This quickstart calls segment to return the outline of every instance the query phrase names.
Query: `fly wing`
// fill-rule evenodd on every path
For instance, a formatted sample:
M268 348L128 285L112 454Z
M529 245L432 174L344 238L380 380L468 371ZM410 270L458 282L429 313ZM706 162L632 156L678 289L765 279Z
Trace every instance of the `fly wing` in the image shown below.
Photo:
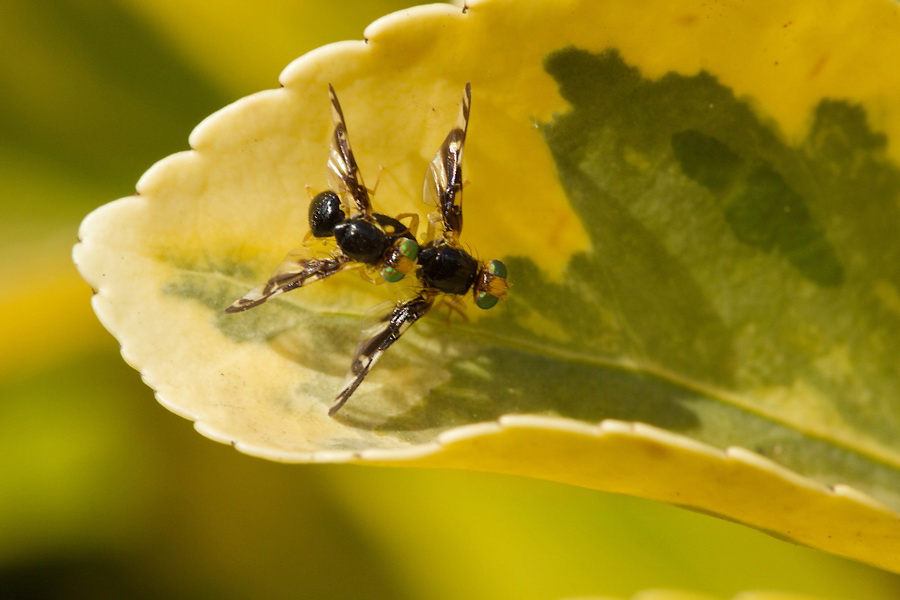
M352 266L348 257L341 255L325 258L311 258L311 252L306 248L299 248L290 252L276 269L268 281L264 284L253 289L225 309L225 313L237 313L258 306L271 298L330 276Z
M364 183L351 148L343 113L334 88L329 84L332 117L334 126L326 172L326 177L329 187L340 196L347 215L362 213L366 215L371 214L371 205L367 189Z
M346 402L359 386L387 349L414 323L430 311L434 301L434 295L421 293L412 299L396 304L389 313L376 320L372 325L363 329L348 375L343 388L336 397L336 402L329 410L329 415L334 415Z
M471 86L467 82L456 123L450 131L430 164L424 181L423 196L425 202L435 205L439 208L441 222L445 236L455 239L461 232L463 223L462 212L462 158L471 102Z

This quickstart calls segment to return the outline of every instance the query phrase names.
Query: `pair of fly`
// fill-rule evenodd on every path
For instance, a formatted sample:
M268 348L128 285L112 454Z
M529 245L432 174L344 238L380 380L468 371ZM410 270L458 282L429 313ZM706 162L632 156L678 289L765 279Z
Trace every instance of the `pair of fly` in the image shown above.
M343 113L333 87L329 85L334 130L326 174L330 189L316 195L311 202L309 212L310 233L314 238L335 240L336 248L328 257L311 257L306 249L291 251L265 285L253 289L226 309L229 314L256 307L273 297L348 269L366 265L377 270L386 281L395 283L414 271L420 288L412 299L399 302L373 326L364 331L353 358L347 380L329 411L332 416L344 405L386 350L413 324L426 314L442 299L453 305L454 299L471 292L478 307L488 309L507 296L506 266L499 261L480 262L462 247L458 239L462 229L462 159L471 102L471 88L467 83L457 119L428 168L423 187L424 200L439 207L430 218L429 241L421 247L416 239L417 215L400 215L396 218L374 212L350 145ZM411 224L405 225L399 220L408 216Z

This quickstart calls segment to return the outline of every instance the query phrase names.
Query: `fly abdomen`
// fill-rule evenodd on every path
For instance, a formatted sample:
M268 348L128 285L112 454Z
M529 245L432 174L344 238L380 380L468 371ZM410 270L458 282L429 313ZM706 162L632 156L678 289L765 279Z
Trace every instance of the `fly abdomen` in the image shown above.
M378 226L361 218L351 218L340 223L334 227L334 236L342 252L353 260L371 265L376 265L381 261L390 244L388 237Z

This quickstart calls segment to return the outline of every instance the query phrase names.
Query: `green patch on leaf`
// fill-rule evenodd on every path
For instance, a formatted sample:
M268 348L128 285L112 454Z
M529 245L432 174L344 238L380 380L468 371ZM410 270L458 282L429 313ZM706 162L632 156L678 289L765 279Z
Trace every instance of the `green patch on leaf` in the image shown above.
M751 99L739 99L707 72L689 76L672 73L651 81L611 50L596 55L570 47L548 56L546 65L573 109L543 127L563 183L596 248L571 260L565 285L538 291L524 285L515 287L517 303L529 304L571 335L569 342L578 351L629 365L634 377L664 378L703 398L685 402L697 424L688 435L716 445L740 445L768 455L796 471L831 483L848 482L900 507L896 467L900 464L900 404L896 358L900 353L900 312L890 300L900 288L900 245L895 230L900 218L897 202L898 170L884 156L886 137L869 129L863 109L837 100L822 100L813 115L806 139L794 146L754 111ZM603 396L605 390L585 387L587 397ZM638 392L631 402L642 405L647 399Z
M230 299L238 297L244 289L222 276L221 270L215 276L213 270L200 271L196 269L186 271L179 269L177 278L163 286L164 293L196 301L213 311L216 327L232 340L243 342L265 342L295 328L303 321L302 313L309 313L287 303L273 304L251 312L243 318L238 319L231 315L224 313L221 306L227 306Z
M778 251L807 278L821 285L839 285L843 279L843 270L821 230L813 220L804 200L785 183L784 179L771 165L765 164L752 167L726 145L714 138L692 130L672 134L672 149L684 172L721 200L726 220L739 241L766 251Z

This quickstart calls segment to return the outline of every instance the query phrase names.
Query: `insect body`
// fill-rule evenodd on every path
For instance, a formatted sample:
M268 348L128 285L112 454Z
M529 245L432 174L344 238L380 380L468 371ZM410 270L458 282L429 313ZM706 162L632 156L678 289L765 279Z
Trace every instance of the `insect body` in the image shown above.
M310 232L314 237L323 238L334 237L341 252L352 260L364 264L381 267L380 272L385 280L391 282L398 281L411 271L419 249L413 233L415 225L405 226L399 220L380 213L371 213L371 220L360 216L347 218L339 198L332 190L318 193L311 202L309 212ZM413 223L417 223L418 216L410 213Z
M355 353L347 380L329 411L332 416L344 405L386 350L413 324L429 312L440 300L454 307L460 296L472 292L476 305L484 309L491 308L508 294L507 269L501 261L480 262L459 244L459 236L462 230L462 173L461 164L471 102L471 88L467 83L456 124L448 134L429 167L424 183L423 194L426 201L437 205L438 209L429 220L439 231L420 251L416 273L420 289L412 299L400 302L386 315L364 332Z
M342 110L333 87L329 85L332 116L334 127L326 173L330 189L318 194L312 199L309 210L310 235L319 239L333 238L338 248L329 257L317 258L306 247L291 251L265 284L252 290L224 310L229 313L239 312L258 306L273 297L350 268L367 265L377 269L386 281L397 282L414 269L419 247L414 236L419 217L415 214L401 215L397 218L373 212L368 190L364 184L351 148ZM411 220L407 227L398 219L406 217Z

